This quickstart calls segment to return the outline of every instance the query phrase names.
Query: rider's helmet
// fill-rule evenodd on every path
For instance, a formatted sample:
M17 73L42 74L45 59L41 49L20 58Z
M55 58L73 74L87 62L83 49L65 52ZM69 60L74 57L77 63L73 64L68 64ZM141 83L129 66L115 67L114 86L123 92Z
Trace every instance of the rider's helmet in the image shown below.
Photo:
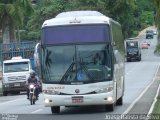
M30 77L33 78L34 78L36 74L35 75L35 71L31 71L30 73Z

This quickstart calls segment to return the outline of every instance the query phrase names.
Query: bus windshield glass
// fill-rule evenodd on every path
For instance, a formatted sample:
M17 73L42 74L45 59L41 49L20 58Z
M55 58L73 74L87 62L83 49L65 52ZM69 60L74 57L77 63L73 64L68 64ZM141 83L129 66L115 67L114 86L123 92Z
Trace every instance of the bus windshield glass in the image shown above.
M97 44L77 45L73 45L53 46L46 46L42 48L42 79L47 83L68 84L73 84L79 82L83 84L104 81L108 81L112 80L112 51L111 46L112 45L104 43L106 44Z
M4 73L14 72L18 72L29 71L29 62L14 62L12 63L4 63Z
M70 43L68 44L75 43L83 43L96 42L97 43L101 42L105 43L107 42L111 42L109 38L109 27L108 25L100 24L92 24L90 25L78 25L60 26L48 27L44 27L42 30L42 46L43 44L47 45L60 44L65 44Z

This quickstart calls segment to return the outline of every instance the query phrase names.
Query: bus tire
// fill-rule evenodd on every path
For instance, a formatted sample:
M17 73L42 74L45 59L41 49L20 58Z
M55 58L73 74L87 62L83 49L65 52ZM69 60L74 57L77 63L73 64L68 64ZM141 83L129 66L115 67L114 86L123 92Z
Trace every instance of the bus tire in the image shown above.
M60 113L60 106L52 106L51 109L52 114L55 113Z
M110 104L105 106L106 111L110 112L114 111L114 104Z
M117 100L116 105L122 105L123 103L123 97L121 97Z

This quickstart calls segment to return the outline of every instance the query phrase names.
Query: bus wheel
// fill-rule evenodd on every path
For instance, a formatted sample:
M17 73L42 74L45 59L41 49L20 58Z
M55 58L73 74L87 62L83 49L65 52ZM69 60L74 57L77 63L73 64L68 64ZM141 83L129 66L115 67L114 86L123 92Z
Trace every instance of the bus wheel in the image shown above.
M113 110L114 112L114 104L110 104L105 106L106 111L112 112Z
M55 113L60 113L60 106L52 106L51 109L52 114Z
M121 97L117 100L116 104L118 105L122 105L123 103L123 97Z

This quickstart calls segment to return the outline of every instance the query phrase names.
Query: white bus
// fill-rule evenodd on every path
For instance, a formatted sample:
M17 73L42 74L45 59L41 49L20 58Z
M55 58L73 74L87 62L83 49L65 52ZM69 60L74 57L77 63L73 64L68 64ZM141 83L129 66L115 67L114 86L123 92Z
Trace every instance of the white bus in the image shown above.
M124 89L124 58L125 60L124 51L124 41L120 24L108 17L96 11L72 11L68 12L64 12L59 14L54 18L45 21L42 26L40 48L40 58L41 76L43 84L44 98L44 103L46 107L51 107L51 113L60 113L60 106L69 106L100 105L104 105L107 111L113 111L116 104L122 105L123 101Z

